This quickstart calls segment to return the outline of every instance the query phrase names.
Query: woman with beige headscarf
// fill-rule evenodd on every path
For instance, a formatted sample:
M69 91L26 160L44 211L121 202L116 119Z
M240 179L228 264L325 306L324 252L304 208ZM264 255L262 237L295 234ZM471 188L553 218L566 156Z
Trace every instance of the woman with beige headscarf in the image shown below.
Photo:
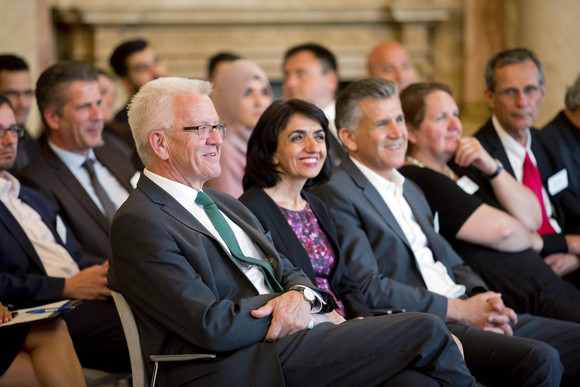
M246 160L246 150L248 140L258 120L264 111L272 103L272 91L267 77L262 69L256 64L247 60L240 59L227 64L218 74L216 80L212 97L215 107L222 122L228 125L221 152L221 175L209 181L204 185L225 192L237 198L243 193L242 182Z

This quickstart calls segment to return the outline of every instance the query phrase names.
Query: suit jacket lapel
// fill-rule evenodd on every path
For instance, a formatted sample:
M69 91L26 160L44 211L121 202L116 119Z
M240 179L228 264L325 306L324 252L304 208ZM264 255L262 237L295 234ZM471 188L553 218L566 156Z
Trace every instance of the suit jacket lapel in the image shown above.
M38 213L42 220L47 226L53 235L55 241L65 247L65 244L56 230L56 226L53 220L49 219L45 216L45 212L38 208L39 204L36 203L30 196L30 195L25 192L21 189L19 196L21 200L32 208Z
M144 175L142 174L138 182L137 187L143 191L152 201L160 206L162 210L175 219L186 226L193 229L198 232L211 236L211 234L203 225L170 195L160 187Z
M46 272L40 259L28 237L20 225L5 205L0 200L0 222L3 223L8 233L12 234L14 238L35 265L39 268L41 272Z
M141 176L137 186L141 190L156 203L161 206L162 210L186 226L215 240L221 245L209 231L187 210L165 191L144 175ZM247 233L250 237L262 250L272 265L278 277L281 271L277 259L277 254L272 249L264 235L257 230L251 227L237 215L229 209L225 207L223 203L215 198L212 198L220 210L229 218Z
M45 148L47 161L54 171L56 177L64 188L70 191L78 202L85 208L87 212L99 225L108 235L110 224L106 218L83 187L69 169L49 147Z
M400 227L396 219L379 193L358 168L350 159L346 159L341 166L346 170L353 180L355 184L362 192L362 196L364 196L368 202L383 218L387 226L393 230L402 241L410 248L411 247L404 233Z
M121 151L114 147L109 145L104 145L93 149L97 158L111 173L128 192L131 192L133 188L131 187L130 180L135 171L132 170L132 163L123 155Z
M249 225L235 213L230 209L224 206L218 199L214 198L216 204L221 211L229 218L241 228L262 251L272 266L277 278L280 279L282 269L279 260L278 254L263 233L254 227L249 227Z
M548 154L542 145L541 141L538 137L538 133L539 133L536 129L530 128L531 142L531 148L535 158L536 158L536 164L541 176L544 187L548 188L547 187L547 181L551 176L551 174L558 172L552 168L553 163L549 158Z
M440 259L444 253L441 249L441 244L436 241L437 236L433 225L430 221L429 216L432 212L428 206L421 208L420 203L424 200L417 191L415 187L408 182L405 182L403 194L413 213L416 221L425 235L427 239L428 246L432 252L435 260L440 260Z

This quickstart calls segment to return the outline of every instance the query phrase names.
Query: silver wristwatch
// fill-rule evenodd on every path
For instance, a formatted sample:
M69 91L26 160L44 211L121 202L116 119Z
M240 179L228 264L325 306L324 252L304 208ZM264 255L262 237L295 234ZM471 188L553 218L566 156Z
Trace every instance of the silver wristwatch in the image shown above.
M312 308L315 304L316 300L316 296L314 292L309 288L304 286L296 285L298 286L293 286L288 290L294 290L302 293L303 296L305 300L309 302Z

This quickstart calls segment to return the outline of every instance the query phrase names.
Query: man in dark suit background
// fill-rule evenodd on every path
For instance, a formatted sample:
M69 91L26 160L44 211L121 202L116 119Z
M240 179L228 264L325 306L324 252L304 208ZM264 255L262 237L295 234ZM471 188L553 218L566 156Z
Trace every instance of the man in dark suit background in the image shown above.
M76 351L83 366L111 371L129 371L129 363L127 347L115 306L107 300L110 295L106 279L107 265L96 265L77 251L74 239L61 220L57 217L40 194L19 184L18 180L8 172L16 159L18 138L23 130L15 125L15 117L8 100L0 94L0 299L19 308L48 303L68 298L83 299L84 303L64 314Z
M24 130L23 134L18 143L18 154L13 166L10 171L14 175L23 168L39 150L39 145L36 140L32 137L26 128L26 121L32 104L33 96L32 83L28 65L22 58L12 54L4 54L0 56L0 93L4 94L11 102L14 108L17 124L22 126Z
M525 182L525 171L534 166L540 175L538 198L543 208L543 225L538 231L544 236L544 259L558 275L565 276L580 288L580 255L578 236L572 234L580 234L580 203L572 192L574 182L569 182L574 175L568 171L556 154L550 152L540 135L540 131L532 127L536 119L545 94L546 87L542 63L535 53L525 48L514 48L499 52L488 61L485 71L486 88L485 97L493 115L479 130L475 136L490 155L502 163L504 168L521 183Z
M312 190L329 205L338 230L340 245L349 273L360 285L366 301L371 308L396 308L431 313L446 321L449 328L463 343L467 365L476 378L488 385L559 385L561 370L557 352L546 343L557 348L565 368L566 381L576 382L580 376L577 353L580 345L580 325L526 315L517 316L510 308L504 305L500 294L488 290L483 280L470 269L435 230L437 219L433 215L420 189L395 169L403 165L407 146L407 130L395 82L374 78L355 82L345 88L338 98L336 122L342 141L349 150L349 156L333 174L329 182Z
M345 322L333 309L335 304L330 294L316 290L306 276L276 251L269 237L249 210L231 196L208 188L202 189L204 182L220 174L219 158L225 127L221 124L210 98L211 86L208 82L176 78L161 78L144 85L132 101L129 119L139 153L146 166L137 187L115 216L112 227L112 252L108 277L112 288L123 294L134 312L141 335L143 354L217 353L217 360L176 364L160 370L159 381L164 385L366 385L401 382L410 385L473 385L450 335L431 317L419 314L378 317ZM242 262L234 256L254 257L253 263Z
M118 45L110 56L110 64L114 71L119 76L129 95L129 100L135 95L142 86L150 81L167 75L166 68L158 54L148 41L141 39L133 39L135 40L126 41ZM121 123L128 124L128 102L115 116L115 121Z
M562 162L568 173L568 181L576 195L577 200L580 201L580 152L578 151L580 148L580 73L572 86L568 87L565 96L565 108L558 113L541 131L540 136L552 156L561 158Z
M48 142L39 153L19 175L20 180L25 184L42 192L55 207L69 226L86 254L99 263L105 262L108 254L110 221L116 210L128 196L132 188L130 180L136 172L125 152L120 150L111 144L104 144L102 138L103 120L100 108L101 98L99 89L97 72L86 62L63 62L50 67L41 74L36 84L36 95L38 106L48 133Z
M338 165L346 153L339 139L334 125L335 109L335 95L339 85L338 67L336 58L332 52L325 47L314 43L306 43L289 48L284 55L283 69L284 77L283 89L285 99L297 98L314 104L324 112L329 122L330 144L328 152L334 165Z

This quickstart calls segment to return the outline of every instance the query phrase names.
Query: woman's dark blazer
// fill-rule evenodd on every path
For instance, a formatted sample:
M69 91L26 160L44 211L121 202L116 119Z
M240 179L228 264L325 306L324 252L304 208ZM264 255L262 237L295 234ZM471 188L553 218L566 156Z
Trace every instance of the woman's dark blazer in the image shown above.
M265 229L270 232L277 251L284 255L295 265L302 269L312 282L316 285L316 280L309 256L277 205L261 188L253 187L244 192L239 200L250 209L262 224ZM331 288L334 293L344 303L347 318L373 316L370 308L363 302L357 285L350 277L347 272L338 248L336 228L330 217L327 206L319 199L302 190L302 197L307 200L321 228L327 237L335 253L336 265L330 277Z

